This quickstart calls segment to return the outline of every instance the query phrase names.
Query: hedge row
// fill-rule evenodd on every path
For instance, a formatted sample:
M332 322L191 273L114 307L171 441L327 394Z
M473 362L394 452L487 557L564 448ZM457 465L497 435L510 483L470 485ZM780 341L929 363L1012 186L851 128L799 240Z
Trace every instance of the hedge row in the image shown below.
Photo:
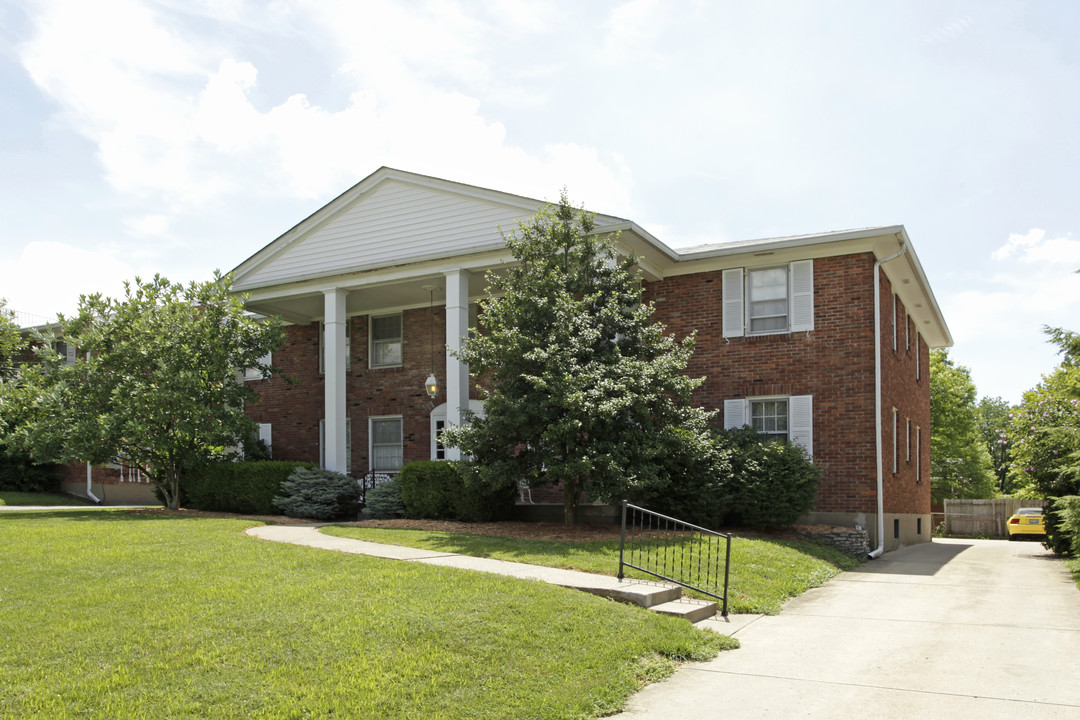
M501 486L489 487L473 476L465 474L458 463L441 461L417 461L405 465L398 476L401 486L401 495L405 516L413 518L456 520L471 522L484 522L505 519L513 509L516 492L516 484L508 481Z
M271 515L280 514L273 504L282 484L296 468L316 468L312 463L273 461L253 461L249 462L227 462L211 464L185 476L181 483L181 503L188 508L210 511L230 512L244 514Z
M0 448L0 490L24 492L55 493L61 491L59 466L50 464L35 464L29 456L9 448Z

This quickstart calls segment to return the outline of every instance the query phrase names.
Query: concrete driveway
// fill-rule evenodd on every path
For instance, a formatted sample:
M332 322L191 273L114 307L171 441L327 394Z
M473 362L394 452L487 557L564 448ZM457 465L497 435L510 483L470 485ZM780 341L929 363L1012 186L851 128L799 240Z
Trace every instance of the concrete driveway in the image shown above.
M1080 593L1061 563L1038 543L985 540L939 540L889 553L788 603L780 615L756 619L735 632L743 647L708 662L684 666L671 680L648 687L632 699L622 718L964 718L1080 718Z

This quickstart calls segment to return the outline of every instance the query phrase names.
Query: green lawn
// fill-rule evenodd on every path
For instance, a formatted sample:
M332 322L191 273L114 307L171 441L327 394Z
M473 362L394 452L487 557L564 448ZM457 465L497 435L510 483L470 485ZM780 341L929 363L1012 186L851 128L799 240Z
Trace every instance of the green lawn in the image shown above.
M743 538L733 538L732 547L729 611L736 613L757 613L776 614L785 600L820 585L840 572L858 566L861 561L838 550L815 543ZM468 534L343 526L322 527L323 532L332 535L441 551L612 575L618 572L619 541L566 542L523 540Z
M703 659L735 641L674 619L574 591L487 574L377 559L255 540L241 534L248 521L78 510L6 512L0 518L0 717L292 718L311 717L445 718L589 718L616 710L641 683L666 676L680 659Z
M71 496L58 494L5 491L0 491L0 506L25 506L29 505L44 506L86 506L87 502Z

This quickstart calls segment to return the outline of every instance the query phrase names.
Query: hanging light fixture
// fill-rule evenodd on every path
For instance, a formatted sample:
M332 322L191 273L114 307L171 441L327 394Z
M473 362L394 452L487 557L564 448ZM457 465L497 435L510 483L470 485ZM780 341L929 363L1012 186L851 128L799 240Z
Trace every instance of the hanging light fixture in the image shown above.
M434 286L425 286L429 291L429 309L430 313L429 320L429 340L431 367L431 371L425 383L425 389L429 397L433 400L439 395L440 389L439 384L434 371L434 334L433 329L434 321L433 296Z

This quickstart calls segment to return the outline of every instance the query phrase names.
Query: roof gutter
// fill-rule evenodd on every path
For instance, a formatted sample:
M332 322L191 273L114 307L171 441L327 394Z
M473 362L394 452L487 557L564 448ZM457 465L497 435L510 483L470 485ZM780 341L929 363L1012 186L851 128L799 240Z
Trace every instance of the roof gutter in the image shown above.
M881 376L882 354L881 348L880 273L880 266L901 256L906 252L908 245L904 241L902 236L898 235L901 246L897 252L875 262L873 276L874 287L875 341L875 432L876 459L877 529L878 547L868 554L868 559L877 559L884 551L883 475L882 449L883 451L882 426L882 380Z

